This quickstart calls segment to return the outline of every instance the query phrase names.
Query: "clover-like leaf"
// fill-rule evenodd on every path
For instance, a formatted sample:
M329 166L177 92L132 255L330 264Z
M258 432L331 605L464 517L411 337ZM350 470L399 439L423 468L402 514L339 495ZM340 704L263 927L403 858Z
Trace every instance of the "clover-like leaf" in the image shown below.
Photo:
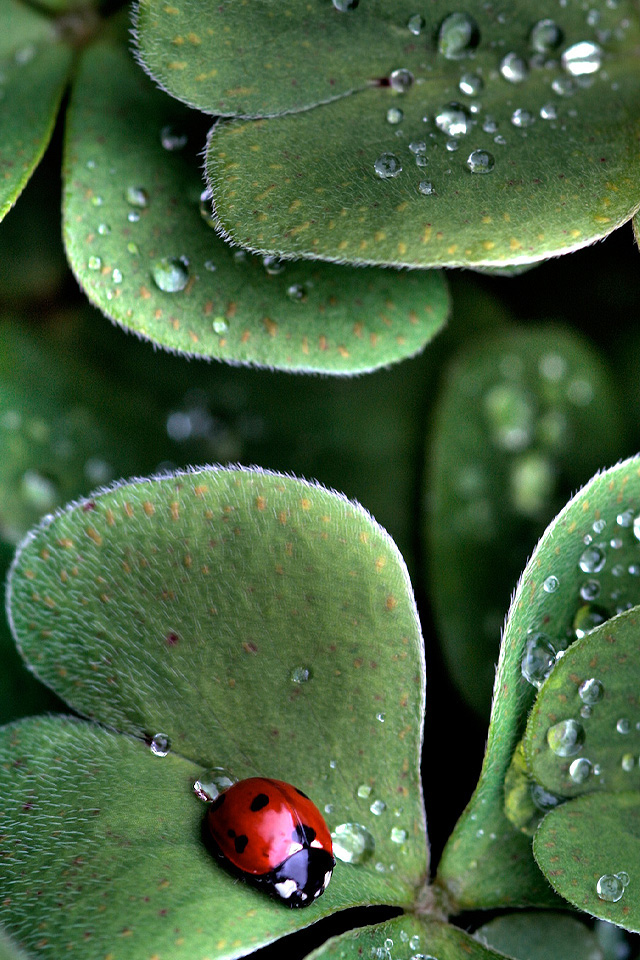
M538 911L534 912L523 911L495 918L477 930L475 936L501 953L519 960L604 960L594 932L577 919L565 914Z
M431 592L449 672L463 697L479 712L488 714L503 620L513 588L536 540L573 491L604 462L610 462L623 452L623 428L613 381L603 361L582 337L551 324L505 331L469 345L450 364L439 399L427 459L429 506L426 524Z
M534 839L534 853L541 868L560 895L580 909L631 931L640 932L640 902L636 889L640 863L640 796L635 792L592 794L579 797L549 812L540 825Z
M168 736L177 754L203 766L222 766L238 777L259 774L291 781L313 796L345 847L363 836L367 843L357 856L375 854L361 865L347 867L355 902L406 903L427 869L419 768L424 689L421 633L405 567L391 539L361 508L326 490L288 477L251 470L210 468L122 485L80 503L41 525L19 550L10 579L8 603L15 635L34 672L80 712L127 733L150 738L159 731Z
M31 7L13 0L0 0L0 21L2 25L0 40L0 91L2 102L0 114L0 219L5 216L16 200L43 154L51 136L59 106L69 75L72 59L71 49L59 41L52 23Z
M530 838L516 831L503 812L505 777L521 736L537 689L553 668L556 657L571 641L627 606L635 606L640 598L640 577L636 576L634 555L640 560L640 543L634 543L633 526L635 516L640 512L640 460L634 457L594 477L561 511L541 538L519 581L506 622L496 682L487 750L479 785L444 852L439 871L440 879L462 903L481 895L488 906L510 901L514 886L525 885L520 897L530 896L537 906L550 892L532 867ZM500 881L499 866L509 867L511 855L521 858L505 880ZM541 813L556 801L541 795L538 800ZM488 870L493 881L486 887L476 879L481 873L485 882Z
M309 955L309 960L360 960L363 956L376 960L386 960L390 957L407 956L414 960L471 960L498 960L503 956L458 928L445 923L413 915L404 915L383 923L349 931L333 938Z
M69 260L90 299L119 324L167 348L189 354L293 370L312 370L343 374L373 369L419 352L441 327L449 309L444 277L436 271L425 275L340 268L329 264L288 264L257 258L228 246L211 230L212 214L195 155L206 139L202 118L155 89L120 42L112 40L94 45L84 53L69 113L66 159L65 237Z
M138 8L139 53L149 72L172 94L213 114L261 118L220 124L210 139L206 163L220 229L234 241L261 253L365 264L501 266L528 263L583 246L630 219L639 207L636 138L640 120L637 48L640 24L637 7L631 0L610 7L600 1L589 19L577 0L558 7L524 0L490 6L474 0L457 12L440 0L423 13L404 0L390 7L377 0L342 13L326 0L296 0L285 9L267 0L240 5L201 0L178 6L146 0Z

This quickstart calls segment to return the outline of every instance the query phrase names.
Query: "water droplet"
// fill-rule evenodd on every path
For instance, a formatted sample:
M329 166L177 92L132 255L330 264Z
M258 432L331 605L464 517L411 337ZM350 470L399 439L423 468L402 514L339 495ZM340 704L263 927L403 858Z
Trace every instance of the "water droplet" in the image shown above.
M553 80L551 85L553 92L560 96L569 97L573 95L575 89L572 80L568 77L558 77Z
M394 154L388 153L382 153L376 160L374 164L374 169L377 175L382 179L396 178L401 172L402 166L400 160Z
M382 800L378 799L373 802L370 807L370 810L374 815L378 816L382 814L386 808L386 804Z
M326 803L324 807L324 812L328 814L330 814L334 813L335 809L335 805L332 803Z
M619 876L615 875L602 875L598 880L596 886L596 890L598 898L607 902L618 902L623 896L625 887Z
M616 523L623 528L627 528L633 525L634 517L633 510L629 509L619 514L616 518Z
M93 197L92 195L91 201L92 205L98 207L103 205L104 201L102 196L98 195L94 195Z
M425 18L420 14L416 13L410 17L407 23L407 27L413 35L418 36L425 26Z
M523 128L531 126L534 123L535 119L534 115L529 111L523 108L518 108L511 114L511 121L512 125L519 128Z
M604 518L600 518L593 522L592 528L595 534L601 534L604 530L606 526L606 521Z
M588 779L592 771L592 763L586 758L578 758L571 763L569 769L569 774L572 780L577 784L582 784Z
M214 332L218 335L223 335L228 331L229 327L229 323L223 316L218 316L213 319L212 324L212 328Z
M103 236L111 234L111 229L109 225L105 223L100 223L97 228L98 233Z
M88 268L95 271L100 270L102 266L102 262L100 257L96 256L90 256L87 263Z
M127 220L132 223L140 221L140 215L138 211L130 211L127 215Z
M529 636L521 662L521 674L532 685L539 688L552 671L556 662L557 652L549 637L542 633L537 632Z
M409 149L414 155L425 154L427 146L425 141L413 141L409 143Z
M446 148L448 152L453 152L457 151L459 147L459 143L457 139L452 138L447 140L446 144Z
M561 721L550 727L547 732L547 741L550 748L557 756L564 757L572 756L579 752L584 742L584 729L579 722L571 718Z
M158 288L164 292L171 293L182 291L186 287L189 280L189 275L188 264L185 258L169 258L165 257L158 260L153 264L152 271L152 277Z
M376 718L379 722L384 723L385 719L385 714L384 712L380 712L376 714Z
M181 150L186 146L188 139L186 133L177 130L171 125L166 125L161 128L160 136L162 147L168 151L177 151Z
M594 604L582 604L576 613L573 622L573 627L576 637L580 638L584 636L595 628L609 619L609 614L605 609Z
M193 784L193 789L199 799L208 802L216 799L219 794L227 789L238 780L222 767L215 767L203 772Z
M604 553L598 546L590 545L584 550L579 559L579 566L582 571L586 573L596 573L602 570L606 562L606 557Z
M204 265L205 269L210 272L215 272L217 268L217 266L214 261L210 260L205 260Z
M348 822L338 825L331 834L333 845L333 852L336 858L344 862L358 864L363 863L371 857L375 848L375 842L373 837L366 827L357 823Z
M543 588L545 592L550 593L556 592L559 587L559 581L557 577L553 575L549 575L545 580L543 584Z
M631 728L630 721L626 718L619 718L616 724L616 729L619 734L625 735L629 733Z
M532 440L534 426L535 412L530 396L516 385L510 384L497 384L488 391L484 398L484 408L494 442L500 447L513 452L525 449ZM475 153L484 153L484 151L475 151Z
M604 692L604 687L601 681L595 678L589 678L581 683L578 689L579 696L583 703L589 705L593 705L602 699Z
M625 888L629 885L630 877L626 871L619 871L616 875L620 880Z
M154 735L149 744L151 752L156 756L160 757L164 757L170 752L170 741L168 736L163 733L158 733Z
M419 193L426 196L435 195L435 190L431 181L424 180L419 182L417 188Z
M572 76L582 76L597 72L601 66L603 53L602 48L596 43L589 41L582 41L574 44L564 51L561 57L561 63L564 70Z
M545 53L556 48L562 42L562 31L554 21L547 18L538 21L532 28L530 34L530 43L532 48L539 53Z
M125 196L126 201L132 206L144 208L149 204L149 197L147 191L142 187L131 186L126 189Z
M484 132L491 134L495 133L498 128L497 123L494 118L490 116L486 116L483 122L482 128Z
M634 755L630 753L625 753L622 757L621 762L621 766L624 772L628 772L632 771L634 767L635 761Z
M404 93L410 88L414 81L413 74L407 69L401 68L393 71L392 72L389 77L389 84L391 89L399 93Z
M391 841L397 844L401 844L406 842L408 834L406 830L397 827L393 827L391 831L390 836Z
M200 193L199 206L199 212L204 222L211 228L215 228L216 223L212 208L212 191L208 188Z
M468 96L476 96L483 90L483 80L479 75L471 73L466 73L461 76L458 85L460 92Z
M581 707L580 711L580 715L583 719L587 719L591 717L593 712L592 707L586 704Z
M122 282L123 278L122 272L118 268L114 268L112 272L112 279L115 284L119 284Z
M402 110L396 107L392 107L387 110L386 117L388 123L395 125L401 123L403 119L404 115Z
M308 284L301 284L297 283L289 286L286 291L289 298L294 301L298 302L306 300L308 292Z
M531 798L534 804L539 810L546 811L553 809L561 803L563 799L546 790L539 784L532 782L530 786L530 792Z
M552 103L546 103L541 107L539 112L540 116L543 120L557 120L557 111L555 105Z
M311 678L311 672L309 668L304 666L295 666L290 673L290 678L293 683L300 684L306 683Z
M427 166L428 158L423 154L418 154L415 158L415 162L417 167L421 167L422 168Z
M490 173L494 168L495 164L495 160L492 154L485 150L481 149L477 149L472 152L467 159L467 164L472 173L479 174Z
M441 109L435 116L435 123L437 127L450 137L462 136L468 133L470 122L467 112L461 104L455 102L451 102Z
M356 9L359 3L359 0L332 0L335 9L341 12L347 12Z
M267 274L271 276L277 276L283 273L286 268L286 263L278 257L273 255L267 255L262 258L263 266Z
M598 580L590 579L583 583L580 589L580 594L583 599L587 601L595 600L600 595L601 586Z
M500 72L504 79L512 83L520 83L524 81L528 74L528 67L524 59L514 52L510 52L504 56L500 63Z
M439 51L445 58L453 60L459 59L467 55L478 45L480 37L478 26L475 20L467 12L455 12L448 15L440 24L437 42Z
M409 947L411 950L415 950L419 949L420 945L420 936L416 934L411 937L409 941Z

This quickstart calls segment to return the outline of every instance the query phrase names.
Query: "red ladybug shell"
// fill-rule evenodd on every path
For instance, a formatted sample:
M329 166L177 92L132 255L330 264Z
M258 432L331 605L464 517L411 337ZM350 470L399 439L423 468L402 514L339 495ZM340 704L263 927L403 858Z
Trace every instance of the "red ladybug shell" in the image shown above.
M219 852L229 864L246 878L268 888L269 892L286 900L289 906L304 906L311 902L324 891L329 881L334 863L331 836L322 815L310 799L300 790L284 781L259 777L252 777L236 783L220 794L208 807L206 818L210 834Z

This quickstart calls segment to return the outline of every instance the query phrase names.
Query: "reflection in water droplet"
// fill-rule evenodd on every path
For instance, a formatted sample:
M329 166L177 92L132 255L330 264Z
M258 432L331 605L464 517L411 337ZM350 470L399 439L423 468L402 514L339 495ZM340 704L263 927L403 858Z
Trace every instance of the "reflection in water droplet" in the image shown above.
M524 81L528 74L528 67L524 59L514 52L510 52L504 56L500 63L500 72L503 78L512 83L520 83Z
M521 662L521 674L532 685L539 688L552 671L556 661L556 650L549 637L543 633L537 632L529 636Z
M396 178L401 172L402 166L400 160L394 154L388 153L383 153L378 157L374 163L374 169L377 175L382 179Z
M123 276L121 272L118 268L114 268L112 272L112 279L115 284L119 284L123 281Z
M222 792L234 784L238 780L222 767L215 767L203 772L193 784L193 789L199 799L206 802L214 800Z
M177 130L171 125L164 125L161 130L160 136L162 147L168 151L177 151L182 149L186 146L188 139L186 134Z
M410 88L414 80L413 74L407 69L401 68L393 71L392 72L389 77L389 84L392 89L399 93L404 93Z
M601 67L603 53L602 48L596 43L589 41L582 41L574 44L562 53L561 60L562 66L566 72L572 76L581 76L597 72Z
M386 808L386 804L382 800L378 799L373 802L370 807L370 810L374 815L378 816L382 814Z
M152 276L154 281L158 288L164 292L171 293L182 291L186 287L189 280L189 275L188 264L185 258L165 258L158 259L153 265L152 270Z
M476 21L467 12L454 12L447 16L440 25L438 33L438 50L445 57L452 60L459 59L467 55L478 45L480 37Z
M425 20L423 16L419 14L415 14L410 17L408 21L407 26L410 32L416 36L420 34L425 25Z
M142 187L129 186L125 193L125 200L131 205L136 207L143 208L147 206L149 201L149 197L147 191Z
M435 123L437 127L450 137L454 137L466 135L470 126L470 120L464 107L460 104L455 102L451 102L441 109L435 116Z
M538 21L532 28L530 34L530 43L532 48L539 53L545 53L557 47L562 42L562 31L553 20L546 18Z
M592 705L601 700L604 693L604 687L601 681L595 678L589 678L582 682L578 689L579 696L582 702L588 705Z
M472 152L467 159L467 165L473 174L479 174L490 173L494 168L495 164L495 160L492 154L485 150L477 149Z
M598 626L610 618L607 610L594 604L583 604L576 613L573 622L573 628L577 639L581 638Z
M468 96L476 96L483 90L483 81L481 77L476 74L466 73L461 76L458 85L460 92Z
M156 733L150 741L150 750L155 756L162 757L166 757L170 750L170 741L168 736L163 733Z
M592 763L586 758L578 758L571 763L569 769L569 774L572 780L577 784L582 784L588 779L592 771Z
M300 684L306 683L311 678L311 672L309 668L304 666L296 666L291 671L290 678L293 683Z
M625 887L619 876L615 875L602 875L598 880L596 886L596 890L598 898L607 902L618 902L623 896Z
M363 863L371 857L375 848L375 842L373 837L366 827L357 823L348 822L338 825L331 834L333 845L333 852L336 858L344 862L358 864Z
M547 732L547 741L550 748L557 756L564 757L572 756L579 752L584 742L585 735L583 726L576 720L571 718L562 721L550 727Z
M606 561L606 557L604 553L598 546L590 545L581 555L579 561L579 566L582 571L586 573L596 573L604 568Z

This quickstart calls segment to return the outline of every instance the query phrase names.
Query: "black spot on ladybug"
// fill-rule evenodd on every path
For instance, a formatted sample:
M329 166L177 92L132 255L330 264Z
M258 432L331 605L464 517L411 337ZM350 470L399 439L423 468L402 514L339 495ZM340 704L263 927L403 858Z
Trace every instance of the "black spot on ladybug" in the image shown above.
M306 799L309 799L308 795L298 788L294 788L297 793L301 796Z
M231 829L230 828L227 832L227 836L231 838L234 838L236 835L235 830Z
M298 824L292 833L292 841L306 845L310 845L316 837L316 832L312 827L302 824Z
M264 808L269 802L269 798L265 793L260 793L255 796L250 805L250 809L252 812L256 812Z
M225 800L225 793L220 793L211 803L209 806L209 810L214 811L221 807Z
M248 843L248 838L245 834L235 837L234 844L235 849L238 854L242 854L244 851Z

